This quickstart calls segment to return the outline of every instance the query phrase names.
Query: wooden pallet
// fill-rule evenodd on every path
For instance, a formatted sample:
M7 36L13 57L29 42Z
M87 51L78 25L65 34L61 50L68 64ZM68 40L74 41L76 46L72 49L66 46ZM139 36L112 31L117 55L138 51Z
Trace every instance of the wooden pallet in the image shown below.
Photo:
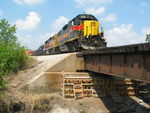
M82 99L83 97L83 90L82 83L80 82L78 83L74 83L73 89L74 89L75 100L76 99Z

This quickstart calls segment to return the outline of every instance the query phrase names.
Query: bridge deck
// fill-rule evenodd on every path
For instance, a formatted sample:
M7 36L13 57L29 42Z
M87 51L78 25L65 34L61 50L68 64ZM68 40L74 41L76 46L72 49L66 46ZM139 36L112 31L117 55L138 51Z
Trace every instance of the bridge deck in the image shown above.
M85 64L85 70L87 70L105 74L122 77L126 78L130 78L136 80L138 80L150 83L150 43L141 43L143 44L138 44L122 46L114 47L110 47L94 50L86 50L78 54L77 56L83 56Z

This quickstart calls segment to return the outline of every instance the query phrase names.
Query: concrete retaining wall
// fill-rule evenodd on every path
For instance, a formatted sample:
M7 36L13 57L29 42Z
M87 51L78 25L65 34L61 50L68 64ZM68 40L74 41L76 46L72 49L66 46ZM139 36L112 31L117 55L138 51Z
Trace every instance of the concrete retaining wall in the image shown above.
M78 58L77 59L76 54L70 54L67 58L63 59L52 67L51 67L47 70L45 71L48 72L63 72L61 71L68 72L76 72L76 70L84 70L84 62L83 58Z

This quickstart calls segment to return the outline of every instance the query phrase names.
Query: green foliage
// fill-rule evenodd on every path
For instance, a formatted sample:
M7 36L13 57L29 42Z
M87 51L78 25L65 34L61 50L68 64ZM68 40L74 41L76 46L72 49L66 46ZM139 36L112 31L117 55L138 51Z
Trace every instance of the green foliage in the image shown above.
M150 34L147 34L146 37L146 42L150 42Z
M5 19L1 19L3 20L0 20L0 89L2 89L6 87L6 83L4 79L5 77L6 76L22 67L25 62L27 58L27 56L25 54L26 48L21 46L17 41L17 37L15 36L16 30L15 24L14 26L11 26Z

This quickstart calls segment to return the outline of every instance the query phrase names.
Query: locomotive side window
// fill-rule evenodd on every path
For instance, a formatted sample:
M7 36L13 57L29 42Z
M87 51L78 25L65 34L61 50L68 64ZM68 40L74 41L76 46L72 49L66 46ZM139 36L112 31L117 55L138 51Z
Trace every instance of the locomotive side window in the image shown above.
M79 25L80 23L80 21L77 17L75 20L75 25Z
M72 20L71 23L72 27L74 24L74 22Z
M85 15L81 15L80 18L84 18L83 19L87 17Z
M93 16L89 16L90 19L94 20Z

